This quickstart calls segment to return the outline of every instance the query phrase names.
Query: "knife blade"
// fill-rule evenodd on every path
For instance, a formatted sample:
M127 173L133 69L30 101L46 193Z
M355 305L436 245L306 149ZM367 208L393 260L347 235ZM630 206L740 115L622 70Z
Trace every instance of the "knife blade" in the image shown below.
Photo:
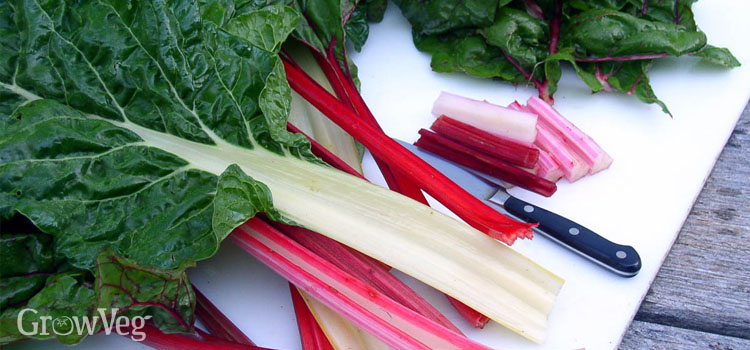
M641 261L638 253L633 247L614 243L591 230L571 220L547 210L526 202L510 195L498 180L485 178L456 164L401 140L396 140L403 146L441 172L468 192L494 209L521 221L540 224L533 231L553 240L557 243L611 271L623 277L633 277L638 273L641 267Z

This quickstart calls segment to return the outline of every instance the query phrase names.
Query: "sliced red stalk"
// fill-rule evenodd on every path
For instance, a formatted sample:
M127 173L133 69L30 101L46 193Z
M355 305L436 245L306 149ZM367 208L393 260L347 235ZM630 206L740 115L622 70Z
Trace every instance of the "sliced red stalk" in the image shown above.
M274 227L317 255L350 274L397 302L435 322L459 334L463 333L441 313L419 295L393 275L382 268L379 264L373 263L371 258L361 259L362 254L329 238L307 229L300 227L273 223Z
M201 321L211 334L221 339L228 340L236 343L250 345L256 345L235 325L197 288L193 284L193 289L196 296L196 305L195 314Z
M562 170L558 162L548 153L546 151L540 150L539 159L538 163L539 169L537 175L546 179L553 182L556 182L561 179L564 175Z
M440 95L433 104L432 114L436 117L444 115L499 136L519 142L530 144L534 142L536 135L537 116L532 113L527 113L500 106L484 101L475 100L441 91Z
M510 244L518 237L530 237L532 225L519 222L500 214L475 198L428 164L379 130L364 122L355 114L303 72L284 60L287 77L291 87L342 128L358 140L376 156L388 161L390 166L398 170L470 225L494 238Z
M296 287L290 283L290 292L296 317L302 346L302 350L332 350L334 349L303 299Z
M422 137L414 144L417 146L456 163L487 174L512 184L548 197L552 195L557 189L556 184L505 162L499 159L489 156L425 129L421 129L419 133Z
M233 242L304 291L330 308L344 316L357 326L368 332L390 346L397 349L489 349L428 319L396 302L325 260L306 249L258 218L254 218L237 228L230 236Z
M539 151L532 147L506 139L498 137L488 132L446 116L440 116L431 126L432 130L439 134L459 143L463 144L471 148L482 151L487 154L525 168L533 168L537 161L539 155Z
M548 153L557 161L564 176L570 182L574 182L587 174L589 170L589 166L565 143L560 135L549 129L548 125L544 123L537 123L537 137L534 144L542 150ZM531 110L516 101L509 106L509 108L525 111Z
M210 340L202 337L197 334L193 335L180 333L165 333L157 328L150 325L147 325L137 331L143 332L145 336L143 340L138 342L153 348L161 350L272 350L252 345L242 344L227 341L220 341L215 338ZM131 330L128 334L133 334Z
M609 167L613 160L592 138L583 132L561 115L552 107L542 100L536 97L531 97L527 102L527 106L539 116L539 122L562 136L563 140L583 159L590 168L590 173L594 174Z

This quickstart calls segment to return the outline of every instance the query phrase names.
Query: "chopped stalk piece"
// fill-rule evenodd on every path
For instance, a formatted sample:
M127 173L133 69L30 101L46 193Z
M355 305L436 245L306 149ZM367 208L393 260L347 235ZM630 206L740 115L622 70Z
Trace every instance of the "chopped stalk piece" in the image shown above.
M560 134L569 147L577 153L586 163L590 168L589 173L594 174L609 167L613 160L592 138L583 132L561 115L551 106L539 98L532 96L527 102L527 106L537 114L539 118L539 123Z
M537 161L539 154L539 150L523 144L498 137L493 134L446 116L441 116L430 126L433 131L454 141L465 145L471 148L482 151L489 155L506 161L512 164L527 168L533 168Z
M333 350L334 348L329 341L306 303L295 286L289 283L290 292L296 317L302 346L302 350Z
M548 152L541 150L540 151L538 164L539 168L537 175L546 179L553 182L556 182L561 179L564 175L562 170L559 164L555 158L551 156Z
M415 145L426 150L451 161L497 178L512 184L540 194L549 197L556 191L557 187L554 183L507 163L499 159L486 155L425 129L421 129L418 134L422 135Z
M370 286L397 302L457 333L462 334L460 330L454 325L441 313L419 295L393 275L382 268L380 264L374 263L370 257L361 258L361 254L331 239L304 228L274 223L274 227L317 255L346 272L356 277Z
M347 320L320 302L313 298L303 291L299 292L328 339L335 349L344 350L389 350L390 348L386 345L366 332L360 329Z
M537 136L534 145L546 152L557 161L564 176L569 182L574 182L586 175L589 171L589 166L567 145L559 134L554 132L544 123L537 123ZM515 101L509 105L509 108L531 112L529 108Z
M301 246L260 219L252 219L233 231L230 237L236 244L301 289L390 346L400 349L489 349L426 318L396 302Z
M196 305L195 314L214 336L240 344L255 345L252 341L217 308L197 287L193 286L196 297Z
M388 161L390 166L395 168L461 218L474 227L494 238L510 244L518 237L528 237L532 235L530 225L513 220L500 214L475 198L431 166L376 128L363 121L355 114L303 72L285 60L284 65L290 86L358 140L376 156Z
M442 92L433 105L432 114L436 117L444 115L499 136L529 144L533 143L536 137L536 130L537 116L533 114L515 110L490 103L486 101L479 101L452 94L446 92Z
M535 144L541 149L547 152L557 160L566 179L570 182L574 182L586 175L589 170L588 165L574 152L566 144L559 135L549 130L541 123L538 127L538 131L537 139Z

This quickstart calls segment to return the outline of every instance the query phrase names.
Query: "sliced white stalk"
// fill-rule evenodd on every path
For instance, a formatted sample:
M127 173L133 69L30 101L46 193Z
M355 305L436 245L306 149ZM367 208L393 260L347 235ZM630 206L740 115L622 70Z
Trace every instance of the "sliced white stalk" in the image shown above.
M540 124L545 124L547 128L554 131L560 135L571 150L572 150L590 166L590 174L596 173L609 167L613 160L592 138L566 119L556 110L551 106L536 96L532 96L527 102L527 107L533 111L538 115Z
M362 168L359 153L353 138L336 124L331 121L323 114L295 92L292 90L292 101L288 120L306 134L343 160L350 166L362 174ZM328 91L333 93L333 89L315 60L306 48L292 45L287 48L287 52L292 55L297 63L315 80Z
M246 174L267 185L273 195L274 206L285 216L307 228L325 235L389 265L457 299L501 324L536 342L542 342L545 337L547 320L563 281L558 277L513 250L471 227L404 196L337 170L300 160L291 156L282 156L258 147L251 150L223 142L216 145L200 144L149 129L127 122L111 122L138 134L149 145L183 158L191 167L219 175L231 164L237 164Z
M537 132L536 128L537 118L535 114L511 109L484 101L475 100L445 92L442 92L433 105L432 114L436 117L444 115L486 131L505 138L529 144L534 142Z
M356 326L325 305L302 290L298 289L305 302L328 339L336 350L385 350L390 349L387 345Z

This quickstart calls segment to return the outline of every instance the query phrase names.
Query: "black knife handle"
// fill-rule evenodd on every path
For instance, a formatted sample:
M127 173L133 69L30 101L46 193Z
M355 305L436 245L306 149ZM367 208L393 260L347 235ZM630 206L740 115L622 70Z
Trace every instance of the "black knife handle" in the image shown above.
M618 274L625 277L633 277L638 273L641 267L640 257L633 247L617 244L610 241L583 226L561 216L523 201L517 198L510 196L503 205L506 211L524 221L531 223L539 223L538 229L553 239L577 252L585 257L589 258Z

